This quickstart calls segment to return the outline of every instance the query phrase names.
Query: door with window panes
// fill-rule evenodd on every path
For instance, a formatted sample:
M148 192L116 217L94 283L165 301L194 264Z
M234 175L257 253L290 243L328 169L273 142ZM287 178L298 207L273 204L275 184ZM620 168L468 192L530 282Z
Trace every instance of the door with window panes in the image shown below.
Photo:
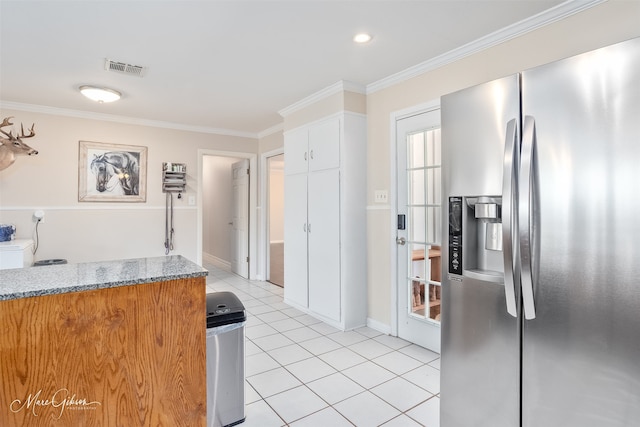
M399 217L397 234L398 252L397 266L398 314L398 333L399 337L440 353L441 279L441 256L440 252L441 232L441 188L440 109L426 112L396 121L397 165L397 212Z

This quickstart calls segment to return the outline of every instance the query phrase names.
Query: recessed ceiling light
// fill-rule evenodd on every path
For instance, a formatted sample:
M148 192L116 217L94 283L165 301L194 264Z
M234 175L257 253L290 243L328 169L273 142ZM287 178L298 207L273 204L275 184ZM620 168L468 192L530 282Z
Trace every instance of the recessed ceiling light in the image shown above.
M84 85L79 87L80 92L85 96L90 99L99 103L106 103L115 101L120 99L122 94L119 92L112 89L87 85Z
M372 38L372 36L366 33L360 33L356 35L355 35L353 40L357 43L365 43L369 42Z

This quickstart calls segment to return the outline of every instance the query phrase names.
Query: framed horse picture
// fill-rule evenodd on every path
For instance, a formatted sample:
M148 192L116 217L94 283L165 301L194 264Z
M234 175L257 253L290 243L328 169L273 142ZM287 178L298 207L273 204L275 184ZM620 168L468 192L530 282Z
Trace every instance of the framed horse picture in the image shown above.
M146 194L147 147L93 142L85 141L79 141L79 182L78 201L83 202L146 202Z

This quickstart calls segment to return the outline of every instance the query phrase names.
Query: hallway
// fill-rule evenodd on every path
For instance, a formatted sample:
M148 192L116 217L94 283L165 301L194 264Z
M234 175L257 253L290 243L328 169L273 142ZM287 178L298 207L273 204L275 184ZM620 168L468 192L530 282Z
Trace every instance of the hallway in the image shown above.
M246 420L241 426L279 427L284 426L363 426L416 426L439 427L440 358L438 354L397 338L384 335L367 327L347 332L342 332L283 303L283 289L270 283L245 280L219 267L208 264L207 292L232 291L242 300L247 312L245 358L246 381L245 386Z

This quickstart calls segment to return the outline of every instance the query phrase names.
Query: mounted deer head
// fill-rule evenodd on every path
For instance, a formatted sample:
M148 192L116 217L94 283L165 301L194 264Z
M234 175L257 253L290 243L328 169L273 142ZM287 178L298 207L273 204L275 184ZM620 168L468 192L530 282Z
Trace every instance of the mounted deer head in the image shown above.
M29 134L25 135L24 129L21 123L21 135L14 136L10 130L8 133L1 129L4 127L14 125L9 121L14 117L5 117L0 126L0 133L5 136L0 136L0 171L6 169L15 162L16 156L21 155L37 155L38 151L32 148L23 142L22 139L29 138L35 136L34 125L28 130Z

